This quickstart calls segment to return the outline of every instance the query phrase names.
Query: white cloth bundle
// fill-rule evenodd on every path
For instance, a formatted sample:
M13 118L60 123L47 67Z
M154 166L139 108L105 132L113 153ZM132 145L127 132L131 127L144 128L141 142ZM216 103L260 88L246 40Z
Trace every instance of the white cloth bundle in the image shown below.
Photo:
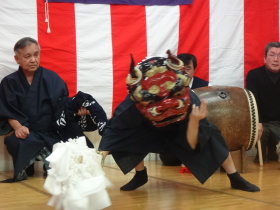
M102 156L96 153L95 149L87 148L85 137L81 137L77 139L69 139L68 142L61 142L54 145L52 154L47 159L50 163L50 169L48 171L48 176L45 182L44 187L52 196L47 205L53 206L57 209L72 210L85 210L92 209L96 210L105 208L111 205L110 199L106 189L110 184L103 171L101 165Z

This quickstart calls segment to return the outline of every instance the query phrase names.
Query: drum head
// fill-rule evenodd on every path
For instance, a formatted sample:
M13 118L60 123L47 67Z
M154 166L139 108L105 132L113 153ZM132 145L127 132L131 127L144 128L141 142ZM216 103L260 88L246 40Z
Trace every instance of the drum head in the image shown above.
M256 144L258 136L258 112L256 103L253 94L248 90L244 88L227 86L210 86L198 88L193 90L196 95L201 99L205 99L207 102L208 113L207 118L210 122L217 126L221 132L223 137L224 137L230 151L240 150L243 146L246 150L250 150Z

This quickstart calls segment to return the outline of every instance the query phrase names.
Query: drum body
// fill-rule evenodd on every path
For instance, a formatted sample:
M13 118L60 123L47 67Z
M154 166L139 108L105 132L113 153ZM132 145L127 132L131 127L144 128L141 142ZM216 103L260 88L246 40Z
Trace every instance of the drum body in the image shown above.
M258 136L258 112L256 103L253 94L248 90L244 88L227 86L210 86L198 88L193 90L196 95L201 99L205 99L207 102L208 113L207 116L208 121L209 121L218 127L227 144L230 151L233 151L242 149L249 150L256 144Z

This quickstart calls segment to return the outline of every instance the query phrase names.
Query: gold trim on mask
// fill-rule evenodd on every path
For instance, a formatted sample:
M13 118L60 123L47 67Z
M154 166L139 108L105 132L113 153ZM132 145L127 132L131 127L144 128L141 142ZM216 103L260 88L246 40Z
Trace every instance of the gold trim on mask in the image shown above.
M176 74L176 77L181 78L183 81L183 83L185 87L189 86L191 80L192 79L187 76L180 74Z
M135 78L132 77L131 74L128 74L127 78L126 79L126 84L130 85L134 85L138 83L142 79L143 75L141 71L138 67L135 67L134 70L137 77Z
M158 94L160 91L160 87L156 85L152 85L148 90L149 93L156 95L158 95Z
M170 81L166 81L164 84L164 88L168 91L170 92L175 86L175 82Z

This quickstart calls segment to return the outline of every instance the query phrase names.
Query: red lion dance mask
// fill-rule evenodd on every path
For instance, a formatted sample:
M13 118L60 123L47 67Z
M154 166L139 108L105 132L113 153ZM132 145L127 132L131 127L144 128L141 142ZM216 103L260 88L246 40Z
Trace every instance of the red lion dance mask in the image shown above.
M126 80L128 90L132 100L136 103L137 108L147 119L151 121L154 126L159 127L165 126L172 123L180 121L185 119L187 115L187 111L190 104L189 90L188 85L189 87L190 78L188 78L184 70L184 66L183 62L173 55L167 50L168 58L160 57L153 57L143 61L134 67L134 62L132 57L130 72Z

